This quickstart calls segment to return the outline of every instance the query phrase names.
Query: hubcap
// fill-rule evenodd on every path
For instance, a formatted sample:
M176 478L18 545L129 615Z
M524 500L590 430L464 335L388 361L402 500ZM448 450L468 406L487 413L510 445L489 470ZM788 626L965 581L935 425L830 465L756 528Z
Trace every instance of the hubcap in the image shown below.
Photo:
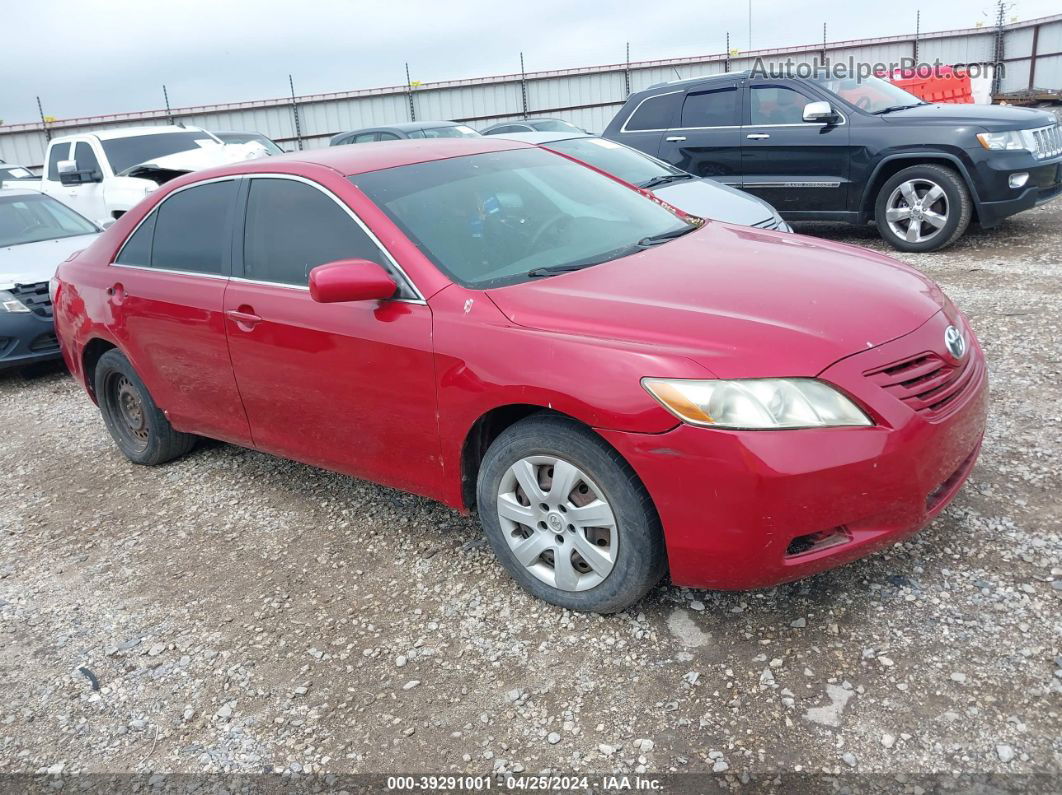
M531 456L519 460L510 467L502 478L497 499L497 511L505 538L516 559L535 577L553 587L566 591L581 591L595 587L609 575L615 564L619 541L614 513L599 487L584 473L569 462L550 456Z
M918 178L907 181L898 186L890 195L886 204L886 220L893 233L908 242L918 243L930 240L940 233L948 219L949 206L945 192L940 186L930 180Z
M112 393L120 428L131 444L140 449L147 445L149 434L146 415L141 397L129 379L123 375L118 375L112 383Z

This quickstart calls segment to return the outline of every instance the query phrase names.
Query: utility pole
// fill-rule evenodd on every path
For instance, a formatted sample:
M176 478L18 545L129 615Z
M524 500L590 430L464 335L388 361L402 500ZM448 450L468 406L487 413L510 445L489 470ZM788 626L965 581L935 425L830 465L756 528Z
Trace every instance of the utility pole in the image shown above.
M919 62L920 30L920 10L916 10L916 28L913 46L913 57L916 69Z
M528 97L525 68L524 55L520 51L521 88L522 100L523 119L528 119Z
M51 141L51 133L46 119L44 114L40 97L36 97L39 112L47 141Z
M730 42L730 34L728 31L726 34L726 54L724 62L724 71L729 74L730 71L730 53L731 49Z
M174 120L169 101L168 96L167 88L165 84L161 87L163 88L164 98L168 121L172 125L174 124Z
M995 45L993 70L992 91L993 97L1000 92L1005 67L1003 63L1005 55L1004 48L1004 37L1005 13L1014 5L1004 0L998 0L997 4Z
M823 22L823 34L821 55L822 63L824 67L827 65L828 58L827 53L827 23Z
M748 0L748 50L751 51L752 49L752 0Z
M293 85L293 79L291 74L289 74L289 85L294 122L298 148L301 152L304 147L301 132L300 118Z
M626 43L626 51L625 72L624 76L625 82L625 92L624 96L625 98L630 95L631 82L630 77L630 44L628 40Z
M413 95L413 89L408 62L405 63L405 68L407 84L407 93L409 108L410 121L415 121L415 107Z

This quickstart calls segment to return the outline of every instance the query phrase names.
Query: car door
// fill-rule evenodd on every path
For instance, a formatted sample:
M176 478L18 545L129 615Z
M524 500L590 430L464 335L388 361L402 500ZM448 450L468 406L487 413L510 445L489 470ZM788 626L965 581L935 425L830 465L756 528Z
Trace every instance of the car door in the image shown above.
M111 219L106 211L103 182L104 174L93 146L89 141L78 141L74 144L72 156L78 171L91 172L88 176L89 180L75 186L66 186L69 193L68 204L81 214L99 224Z
M225 299L230 355L256 448L415 492L431 493L440 471L430 309L368 229L337 196L316 183L296 176L249 177L244 199L242 245L235 246L242 276L231 281ZM307 288L310 269L332 261L354 258L373 260L390 271L401 286L393 300L326 304L313 301Z
M741 146L740 127L742 94L740 80L715 80L689 88L683 96L677 125L665 132L660 148L660 158L683 170L701 177L709 177L733 186L741 186Z
M174 191L146 216L123 245L110 269L113 282L107 290L116 336L155 399L176 429L244 445L250 444L250 432L229 359L223 303L229 272L237 182L233 177L197 183Z
M844 211L847 206L849 179L849 127L844 115L838 115L836 123L806 122L802 119L805 104L821 100L798 84L760 80L747 85L745 124L743 128L741 157L743 177L742 188L772 204L781 212Z

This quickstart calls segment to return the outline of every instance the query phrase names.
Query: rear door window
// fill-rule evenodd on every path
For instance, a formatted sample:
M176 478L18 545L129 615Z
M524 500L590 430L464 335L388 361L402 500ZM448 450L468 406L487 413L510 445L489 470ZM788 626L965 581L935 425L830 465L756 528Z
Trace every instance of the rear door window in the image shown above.
M243 247L244 275L248 279L306 287L310 270L319 265L339 260L366 259L391 268L381 251L363 229L334 199L315 187L295 180L274 178L255 178L250 182Z
M166 198L155 211L156 215L150 265L156 268L201 273L222 274L227 272L231 237L231 224L236 188L235 180L224 180L195 186L181 190Z
M739 122L738 92L736 86L732 86L713 90L689 92L683 103L681 118L681 128L709 127L737 126Z
M671 126L679 100L683 96L679 91L648 97L639 104L624 126L625 131L665 130Z

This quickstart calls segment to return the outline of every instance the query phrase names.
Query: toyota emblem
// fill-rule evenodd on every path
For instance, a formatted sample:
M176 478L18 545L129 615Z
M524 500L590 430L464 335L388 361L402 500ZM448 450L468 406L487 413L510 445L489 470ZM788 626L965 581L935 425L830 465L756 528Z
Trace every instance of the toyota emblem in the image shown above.
M966 341L961 331L956 326L948 326L945 331L944 338L945 345L949 353L957 360L962 359L966 352Z

